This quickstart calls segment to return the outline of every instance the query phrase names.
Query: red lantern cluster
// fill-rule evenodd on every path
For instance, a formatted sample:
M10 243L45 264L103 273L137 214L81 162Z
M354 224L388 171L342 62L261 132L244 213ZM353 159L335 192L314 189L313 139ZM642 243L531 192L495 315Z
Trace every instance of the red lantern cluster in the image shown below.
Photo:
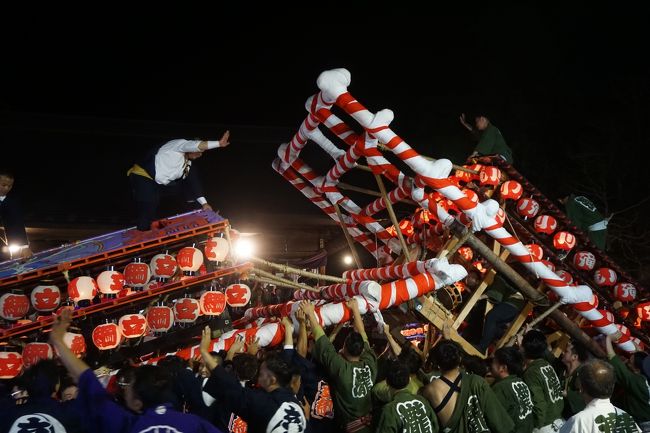
M575 253L573 259L573 263L575 267L581 270L590 271L594 269L596 263L596 259L593 253L586 251L579 251Z
M557 228L557 222L555 218L551 216L547 215L539 215L535 220L534 224L534 228L536 232L540 233L544 233L549 235L555 232Z
M85 306L89 305L91 300L97 295L98 291L97 283L93 278L86 276L82 276L73 279L68 285L68 295L74 302L77 306Z
M125 284L130 287L134 288L136 290L142 290L150 280L151 274L150 267L146 263L142 263L139 258L125 266L124 273Z
M200 307L199 303L196 299L190 298L181 298L175 302L173 309L174 312L175 322L182 323L192 323L196 321L200 314Z
M526 247L529 251L534 259L538 261L542 260L544 253L542 247L536 244L530 244L526 245Z
M200 298L199 303L202 314L210 316L216 316L220 315L224 312L226 305L226 296L223 292L214 290L210 290L203 293Z
M226 238L220 237L212 237L206 242L205 249L205 257L208 261L217 262L221 262L225 260L228 255L229 251L229 244Z
M523 217L532 218L536 216L540 209L539 203L531 198L523 198L518 201L517 206L518 213Z
M150 268L152 276L160 281L165 281L173 277L176 272L177 268L177 264L176 259L172 256L168 254L158 254L153 256L150 262Z
M600 286L614 286L617 281L617 275L615 271L609 268L599 268L594 275L595 282Z
M556 249L561 250L568 251L572 249L576 244L576 239L574 235L568 232L564 231L559 231L561 232L556 233L553 239L553 244Z
M4 293L0 298L0 317L9 321L15 321L20 319L26 315L29 310L30 306L29 300L25 294Z
M479 180L482 185L491 185L495 186L499 184L501 179L501 173L499 169L495 167L489 166L485 166L480 169L479 176Z
M522 185L518 182L513 180L510 180L503 183L500 188L500 193L502 198L507 199L511 199L516 200L520 199L523 194L523 189Z
M204 261L203 255L199 249L192 247L183 247L178 253L176 259L179 266L181 270L187 273L193 273L199 270Z
M623 282L614 285L614 294L617 299L623 302L630 302L636 299L637 294L637 290L635 286L629 283Z
M119 326L114 323L105 323L107 324L102 324L95 327L92 333L92 341L97 348L101 350L109 350L117 348L122 340L122 333Z
M173 326L174 320L174 315L173 311L170 307L164 306L153 306L148 310L146 315L147 323L150 329L155 333L163 333L168 331Z

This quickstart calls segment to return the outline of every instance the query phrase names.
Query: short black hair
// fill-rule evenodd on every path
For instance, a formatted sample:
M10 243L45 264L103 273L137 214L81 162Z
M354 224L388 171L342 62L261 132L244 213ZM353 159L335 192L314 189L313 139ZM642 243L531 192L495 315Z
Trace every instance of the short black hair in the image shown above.
M571 340L572 348L573 346L572 352L576 354L578 356L578 360L582 363L587 362L590 358L591 356L589 351L586 346L579 342L575 340Z
M422 367L423 361L420 355L411 347L409 342L408 346L403 347L401 352L399 356L398 355L398 360L405 365L408 369L410 374L416 374Z
M344 346L348 354L355 357L360 356L363 351L364 347L364 341L360 333L356 332L357 331L353 331L349 333L344 342Z
M15 176L14 176L13 172L3 168L0 168L0 176L3 176L13 180L15 180Z
M449 340L443 340L430 350L430 356L434 364L443 372L451 370L460 366L462 359L463 352L460 346L456 342Z
M135 369L134 374L134 380L133 389L136 395L142 402L144 408L147 408L174 401L174 397L172 393L172 387L171 376L166 368L160 366L146 365Z
M601 399L610 398L614 390L615 380L614 367L609 363L599 359L594 359L585 363L578 371L578 378L582 391L592 398L599 398Z
M643 371L643 363L648 354L645 352L638 351L631 354L633 364L639 371Z
M517 348L513 347L502 347L494 352L494 357L497 363L501 365L505 365L508 369L509 374L514 375L521 376L523 372L523 363L524 361L523 356Z
M467 355L463 357L462 363L467 373L468 372L482 377L484 377L488 374L489 369L487 365L483 359L475 355Z
M406 387L409 383L410 379L410 375L408 367L403 363L398 360L391 360L388 365L386 380L387 384L392 388L396 390L400 390Z
M25 371L21 377L21 381L30 398L47 397L51 396L55 391L57 386L60 382L60 376L58 367L56 361L47 359L38 362Z
M522 349L523 347L525 358L533 360L542 358L544 354L547 349L547 343L545 335L541 331L537 330L531 330L525 334L522 341Z
M271 353L265 357L264 362L268 370L276 377L278 384L282 387L287 387L290 383L292 377L293 371L293 367L287 362L283 358L280 354L275 353Z
M232 363L233 369L237 378L242 381L252 381L256 376L258 372L259 364L257 358L253 355L247 353L243 353L234 357Z

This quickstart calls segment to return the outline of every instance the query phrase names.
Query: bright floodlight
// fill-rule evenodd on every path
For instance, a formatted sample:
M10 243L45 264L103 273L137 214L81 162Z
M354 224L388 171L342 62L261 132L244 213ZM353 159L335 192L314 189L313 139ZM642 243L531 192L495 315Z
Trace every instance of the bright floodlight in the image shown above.
M240 239L235 242L234 247L234 251L236 256L241 259L250 258L253 254L255 249L254 245L252 241L248 239Z
M8 250L9 248L9 253L12 254L18 253L22 248L21 246L17 245L9 245Z
M351 265L353 263L353 259L352 256L348 255L347 255L343 257L343 260L344 264L349 265Z

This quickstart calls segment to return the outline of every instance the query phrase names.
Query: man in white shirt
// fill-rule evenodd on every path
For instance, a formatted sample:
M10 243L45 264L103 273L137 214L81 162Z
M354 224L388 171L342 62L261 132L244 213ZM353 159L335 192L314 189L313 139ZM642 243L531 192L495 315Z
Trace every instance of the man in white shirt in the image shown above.
M612 365L602 360L595 359L585 363L578 371L578 385L587 404L585 409L570 418L560 429L560 433L600 433L605 432L628 433L641 433L640 429L631 416L624 411L612 405L610 400L615 384L615 374Z
M229 131L226 131L219 141L210 141L175 139L148 153L142 161L132 167L128 172L138 216L137 229L141 231L150 230L155 219L160 200L160 188L179 183L189 201L195 200L201 205L203 210L213 210L203 195L196 170L190 170L193 161L199 158L205 150L216 148L223 148L229 145Z

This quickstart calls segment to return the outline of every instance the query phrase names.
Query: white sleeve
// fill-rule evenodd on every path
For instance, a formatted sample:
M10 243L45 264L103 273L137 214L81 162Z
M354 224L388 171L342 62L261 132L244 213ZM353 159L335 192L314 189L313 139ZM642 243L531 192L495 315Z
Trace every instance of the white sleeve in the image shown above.
M161 148L169 151L173 151L185 153L186 152L200 152L198 145L202 142L199 140L195 140L175 139L177 140L172 140L167 143Z
M207 204L207 199L206 201L205 197L201 196L196 199L197 201L200 205L204 205Z
M220 142L218 141L207 141L207 149L211 149L220 147Z

